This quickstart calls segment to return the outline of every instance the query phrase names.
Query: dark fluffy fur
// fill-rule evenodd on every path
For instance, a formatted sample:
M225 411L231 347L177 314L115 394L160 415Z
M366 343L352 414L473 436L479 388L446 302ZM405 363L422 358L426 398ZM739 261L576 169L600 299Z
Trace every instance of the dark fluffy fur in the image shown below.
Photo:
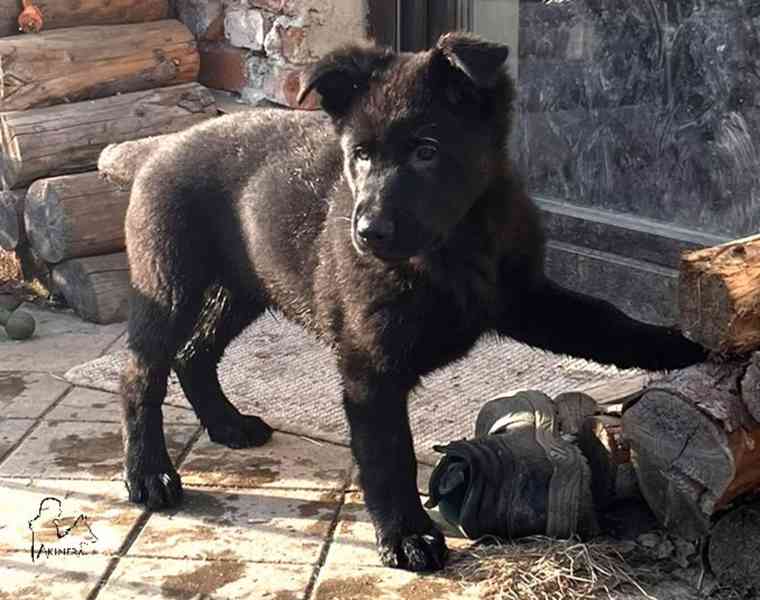
M127 220L127 244L134 290L129 321L129 365L123 377L126 478L131 500L156 508L174 505L181 499L181 482L166 452L161 411L169 369L174 369L188 398L212 440L237 448L266 443L272 430L257 417L241 415L223 395L215 367L229 341L271 306L317 333L336 349L353 449L384 564L418 570L441 568L446 554L445 541L421 507L416 488L416 466L407 414L407 396L422 375L465 355L482 333L496 332L543 348L627 367L673 368L701 359L703 352L673 332L634 322L608 304L562 290L543 278L543 239L536 210L511 172L505 152L513 90L502 66L508 49L464 34L448 34L429 52L396 55L376 48L354 47L337 50L315 66L304 85L304 94L315 87L328 114L263 110L220 118L192 128L151 159L135 180Z

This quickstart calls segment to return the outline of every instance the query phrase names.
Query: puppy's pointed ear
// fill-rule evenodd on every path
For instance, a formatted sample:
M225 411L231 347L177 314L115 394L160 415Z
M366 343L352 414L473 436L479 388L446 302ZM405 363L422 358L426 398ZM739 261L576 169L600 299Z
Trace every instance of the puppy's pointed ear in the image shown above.
M463 73L479 88L492 88L504 73L504 64L509 55L509 46L488 41L475 35L463 32L453 32L442 35L437 43L436 48L447 59L451 66Z
M369 82L375 72L388 64L393 56L389 50L373 47L349 46L331 52L305 72L301 80L301 87L297 99L300 105L312 90L316 90L321 97L321 107L332 116L338 118L347 114L353 104L369 88Z

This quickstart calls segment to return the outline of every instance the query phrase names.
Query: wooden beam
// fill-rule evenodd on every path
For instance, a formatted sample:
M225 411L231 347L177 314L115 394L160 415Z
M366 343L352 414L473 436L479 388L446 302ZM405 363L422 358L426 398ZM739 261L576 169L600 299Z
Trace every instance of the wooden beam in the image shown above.
M169 16L169 5L168 0L56 0L27 0L25 9L19 14L17 27L22 31L37 33L43 29L47 30L90 25L110 25L148 22L165 19Z
M15 35L19 33L19 26L17 20L22 8L22 0L0 0L0 37Z
M718 246L685 254L681 259L678 299L681 328L685 336L709 349L725 353L741 353L760 348L760 236L754 236Z
M149 136L179 131L201 121L217 116L214 98L207 89L196 83L182 85L116 96L99 100L0 114L0 177L7 188L17 188L40 178L93 170L96 166L99 154L108 144Z
M0 89L0 111L11 111L105 97L117 94L195 81L198 75L200 59L193 35L183 24L175 20L162 20L157 22L123 25L78 27L41 33L0 38L0 74L2 78Z

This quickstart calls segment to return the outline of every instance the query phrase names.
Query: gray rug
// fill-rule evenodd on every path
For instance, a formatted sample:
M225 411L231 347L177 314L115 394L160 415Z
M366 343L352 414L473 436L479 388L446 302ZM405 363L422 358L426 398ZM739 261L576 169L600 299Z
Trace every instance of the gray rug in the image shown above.
M283 319L267 315L256 322L230 345L220 367L220 379L229 398L243 412L261 416L277 429L311 436L342 444L348 443L348 432L341 407L339 378L332 352L295 325ZM550 395L582 389L617 378L637 375L640 371L618 369L583 360L551 354L505 339L484 338L466 358L425 378L410 400L410 417L419 459L429 463L436 461L431 445L472 435L476 415L482 404L496 395L523 389L539 389ZM117 393L119 375L125 360L124 352L120 351L73 368L64 377L73 384ZM187 405L177 381L173 376L169 387L168 402Z

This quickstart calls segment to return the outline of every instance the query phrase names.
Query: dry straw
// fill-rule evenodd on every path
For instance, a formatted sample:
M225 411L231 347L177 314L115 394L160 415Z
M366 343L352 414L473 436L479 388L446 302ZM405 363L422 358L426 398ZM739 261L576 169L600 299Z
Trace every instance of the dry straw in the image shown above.
M537 535L517 542L479 545L461 553L452 566L465 588L472 585L478 585L480 597L489 600L577 600L617 598L655 600L645 589L645 582L655 580L659 572L652 566L631 566L613 543L587 543L572 540L562 541Z

